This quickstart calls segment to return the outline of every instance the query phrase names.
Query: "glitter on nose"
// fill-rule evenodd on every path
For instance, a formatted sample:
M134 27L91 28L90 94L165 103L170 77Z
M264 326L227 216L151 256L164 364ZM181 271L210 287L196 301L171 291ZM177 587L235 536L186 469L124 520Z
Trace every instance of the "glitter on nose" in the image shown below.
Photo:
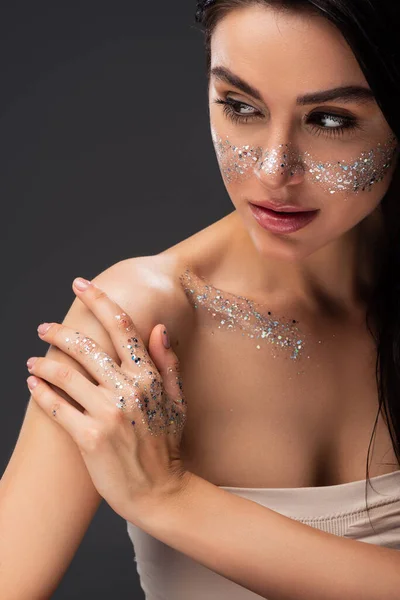
M300 153L292 147L291 143L281 144L275 149L264 149L260 146L253 146L247 145L239 147L231 143L229 139L222 140L213 129L212 137L215 150L222 174L228 183L245 181L256 173L262 172L266 175L271 176L288 173L292 177L297 173L302 172L309 178L311 182L319 185L332 195L338 192L347 192L358 193L362 191L370 191L375 184L383 180L391 165L399 147L397 137L391 134L386 143L378 143L376 147L360 153L360 155L352 160L336 160L332 162L324 162L308 152Z

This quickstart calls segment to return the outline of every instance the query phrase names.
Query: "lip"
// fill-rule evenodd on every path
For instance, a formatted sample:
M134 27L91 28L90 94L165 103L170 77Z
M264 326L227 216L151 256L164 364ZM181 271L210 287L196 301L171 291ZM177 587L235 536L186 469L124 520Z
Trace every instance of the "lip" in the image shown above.
M316 218L320 211L316 209L309 211L293 211L287 214L280 214L268 208L249 203L250 208L253 215L256 220L262 228L272 233L281 234L287 234L296 232L303 228L313 221Z
M311 212L317 210L313 208L305 208L293 205L285 204L280 205L269 201L261 201L259 202L252 202L253 205L279 212L288 212L292 213L297 212Z

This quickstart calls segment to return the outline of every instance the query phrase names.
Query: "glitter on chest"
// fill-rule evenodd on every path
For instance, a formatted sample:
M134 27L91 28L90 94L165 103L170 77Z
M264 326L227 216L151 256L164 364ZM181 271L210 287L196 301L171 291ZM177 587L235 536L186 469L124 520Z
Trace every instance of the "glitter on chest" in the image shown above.
M242 296L236 296L222 291L207 283L201 278L193 276L190 269L186 268L185 272L180 277L180 282L189 300L196 310L200 308L207 310L218 323L218 329L233 331L242 330L242 335L271 344L291 352L290 359L297 359L304 350L304 337L297 326L297 321L293 319L281 319L273 318L271 311L267 311L267 315L261 313L257 308L256 303ZM257 343L256 347L259 351L262 347Z

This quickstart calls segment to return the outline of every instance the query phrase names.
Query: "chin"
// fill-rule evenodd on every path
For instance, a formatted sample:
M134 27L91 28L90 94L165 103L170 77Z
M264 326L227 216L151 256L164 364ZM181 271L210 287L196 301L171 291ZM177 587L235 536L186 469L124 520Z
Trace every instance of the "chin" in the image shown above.
M305 240L295 239L290 235L284 235L274 236L276 239L271 239L272 234L267 233L263 236L250 234L254 244L259 254L267 259L281 260L287 262L301 262L320 249L324 244L316 246L314 242L311 244Z

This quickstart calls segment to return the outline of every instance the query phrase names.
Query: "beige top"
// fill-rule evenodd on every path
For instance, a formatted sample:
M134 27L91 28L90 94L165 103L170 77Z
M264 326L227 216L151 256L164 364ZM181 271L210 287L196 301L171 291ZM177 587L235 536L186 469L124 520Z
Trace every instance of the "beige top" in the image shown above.
M365 480L330 486L293 488L256 488L220 487L234 494L251 500L291 518L330 533L364 542L400 550L400 470L391 473L371 478L371 486L367 487L369 514L375 533L371 527L365 505ZM262 597L214 572L149 535L128 521L127 530L134 547L137 570L146 600L254 600Z

